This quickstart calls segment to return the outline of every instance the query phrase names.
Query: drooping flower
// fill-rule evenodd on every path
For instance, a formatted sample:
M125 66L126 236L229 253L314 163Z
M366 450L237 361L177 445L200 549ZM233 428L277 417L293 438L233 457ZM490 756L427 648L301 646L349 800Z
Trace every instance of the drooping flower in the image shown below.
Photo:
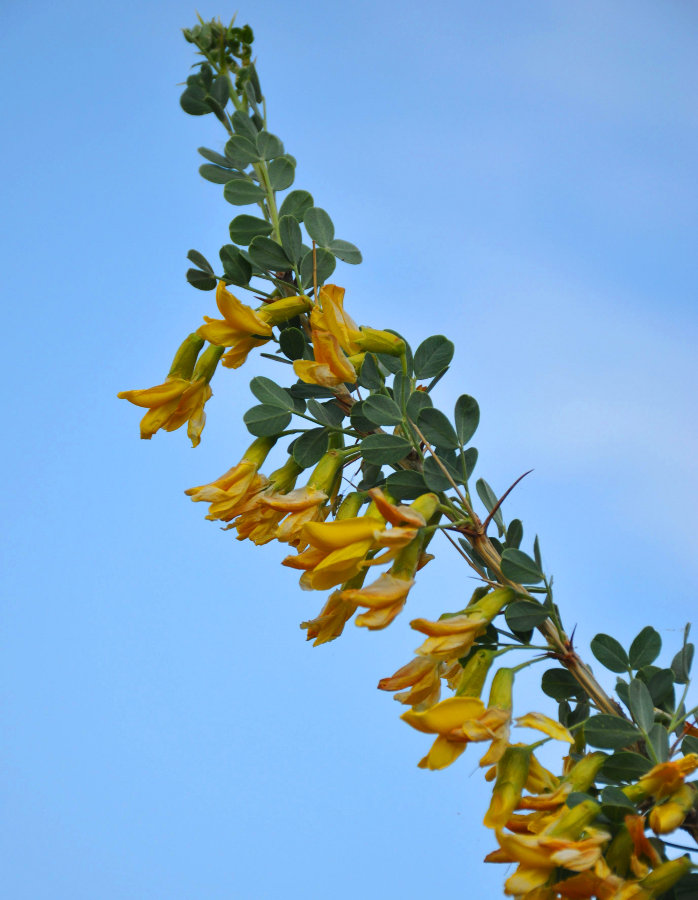
M408 528L384 529L382 519L367 515L321 523L308 523L303 530L303 536L310 546L307 550L295 556L289 556L283 561L284 565L304 570L300 583L304 589L324 590L346 582L370 563L367 556L372 550L389 547L387 556L397 554L401 546L410 541L416 535L416 530ZM343 598L355 600L351 595Z
M587 754L575 763L563 778L550 780L546 777L539 779L537 784L529 780L526 787L533 794L522 797L518 805L518 809L546 812L557 811L564 805L568 796L573 792L586 792L593 783L596 775L606 759L605 754L596 751ZM531 771L536 767L532 761Z
M356 370L343 351L339 343L332 333L322 330L312 329L311 333L314 360L295 360L293 364L294 370L299 379L306 383L316 384L326 387L334 387L346 383L353 384L356 380Z
M314 619L302 622L300 627L306 630L306 640L314 640L314 647L335 639L342 633L346 623L356 611L356 605L342 598L342 592L336 589L330 595L318 616Z
M329 450L323 456L314 469L306 486L288 491L275 491L259 496L261 504L281 514L275 536L280 542L288 543L301 551L308 545L303 535L304 526L310 522L322 522L330 512L326 505L331 496L338 488L340 470L347 455L347 451Z
M653 807L649 815L649 824L655 834L659 835L671 833L682 825L689 813L693 809L696 799L696 790L691 784L685 784L674 793Z
M267 342L273 336L272 325L285 321L311 308L312 304L308 297L302 296L285 298L266 304L255 310L243 303L227 290L225 282L219 281L216 292L216 303L224 319L213 319L204 315L205 324L199 328L198 333L212 344L230 348L222 358L222 364L227 367L238 368L243 364L252 349Z
M359 348L355 341L355 337L358 333L358 328L355 322L344 309L344 300L345 290L337 285L326 284L320 288L318 295L318 303L314 308L311 314L311 325L315 330L329 332L337 341L340 347L349 355L357 353Z
M222 352L218 347L209 347L197 362L197 357L205 341L196 334L190 334L178 349L165 382L150 388L120 392L117 396L121 399L125 399L137 406L149 409L140 422L141 439L150 439L160 428L172 432L188 422L188 435L194 447L198 445L205 422L204 406L213 394L209 384Z
M441 678L445 664L439 660L418 656L399 669L392 676L379 680L378 689L389 691L402 691L394 696L395 700L408 705L429 707L438 702L440 694Z
M369 492L376 508L393 527L381 536L382 545L390 548L388 552L370 561L369 566L389 561L394 556L394 561L389 571L381 574L375 582L364 587L347 589L342 592L342 598L368 608L355 620L358 626L376 630L387 627L404 607L409 592L415 583L414 576L423 558L423 549L428 536L424 526L435 514L438 507L438 497L431 493L421 495L409 506L392 504L380 489L373 489Z
M249 539L257 545L263 545L276 538L279 523L286 514L284 510L275 509L263 503L264 496L281 495L288 494L293 488L298 475L304 470L294 462L296 461L290 456L286 463L270 475L267 483L261 491L253 494L236 509L235 517L228 527L235 527L237 531L237 540Z
M600 805L589 799L570 809L563 808L563 812L550 821L543 830L535 834L516 833L508 834L499 828L495 832L500 849L486 857L487 862L518 862L518 868L505 884L505 893L516 896L523 895L537 888L550 885L557 867L562 867L574 872L583 872L592 868L601 858L601 848L611 837L608 832L592 825L600 810Z
M427 635L427 639L416 651L421 655L432 656L444 659L459 658L467 655L473 645L475 638L484 632L489 623L514 596L514 592L509 588L498 588L483 597L460 613L455 615L443 616L436 622L423 619L415 619L410 623L413 628Z
M644 799L650 795L657 800L673 795L683 786L685 776L698 769L698 754L690 753L676 760L659 763L642 776L636 784L625 787L623 791L633 801Z
M311 314L311 324L313 329L330 333L349 357L361 351L399 356L405 352L405 342L398 336L388 331L375 329L365 326L358 327L344 308L344 289L335 285L325 285L319 290L318 303Z
M508 745L509 724L511 716L511 687L514 672L510 669L502 668L496 673L487 707L479 697L458 696L445 699L430 708L419 711L411 710L403 714L402 718L413 727L423 732L438 735L429 752L419 763L420 768L440 769L449 765L463 753L469 743L491 741L491 746L479 764L486 765L501 759Z
M206 502L210 504L207 519L228 522L236 515L240 506L262 489L268 481L257 472L276 441L275 437L259 437L252 443L238 463L217 479L208 484L187 489L185 493L195 502Z
M555 739L565 741L571 744L574 743L574 739L568 729L555 720L543 714L535 712L530 712L516 719L516 724L520 727L526 727L535 729L540 731Z

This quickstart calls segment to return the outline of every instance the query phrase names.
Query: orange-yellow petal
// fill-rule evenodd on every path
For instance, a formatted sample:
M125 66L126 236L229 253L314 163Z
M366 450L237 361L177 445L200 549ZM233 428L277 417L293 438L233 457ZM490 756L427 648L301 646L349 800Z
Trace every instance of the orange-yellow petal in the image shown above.
M538 730L546 734L555 739L565 741L570 743L574 743L574 739L570 732L562 725L558 722L540 713L532 712L516 719L516 722L519 727L526 727Z

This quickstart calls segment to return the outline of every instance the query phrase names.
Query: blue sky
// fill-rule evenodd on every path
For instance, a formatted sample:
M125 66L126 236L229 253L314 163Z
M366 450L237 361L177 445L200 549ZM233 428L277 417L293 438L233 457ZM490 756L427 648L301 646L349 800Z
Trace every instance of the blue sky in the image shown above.
M179 30L194 23L194 9L183 3L7 3L4 7L6 227L2 246L8 367L4 559L1 855L12 900L287 898L395 898L450 891L464 880L476 895L500 891L504 869L480 862L494 844L480 823L487 799L473 754L440 774L416 769L426 739L399 721L399 708L374 685L408 659L416 643L406 616L376 635L351 627L339 641L313 650L297 625L320 608L322 596L300 592L277 547L249 548L215 528L181 491L216 476L239 458L249 439L239 419L252 400L246 385L264 366L218 376L201 447L192 451L183 431L139 442L137 409L115 399L117 391L159 383L180 340L212 312L212 300L183 281L190 246L215 259L232 213L217 187L199 179L196 147L221 142L214 121L182 114L177 99L193 57ZM333 217L339 235L360 245L366 262L337 270L355 319L400 330L415 344L430 333L447 332L457 343L456 361L439 392L445 406L465 391L480 400L479 472L499 490L533 466L507 507L541 543L564 617L583 648L600 629L628 641L647 623L659 628L670 659L695 608L696 565L696 263L698 114L695 108L697 11L688 3L431 3L427 11L405 3L290 4L263 0L237 11L253 28L271 126L299 161L297 179ZM425 616L461 607L473 584L445 543L410 597L411 610ZM521 679L516 703L550 712L536 694L534 678ZM199 12L228 18L234 10L208 5Z

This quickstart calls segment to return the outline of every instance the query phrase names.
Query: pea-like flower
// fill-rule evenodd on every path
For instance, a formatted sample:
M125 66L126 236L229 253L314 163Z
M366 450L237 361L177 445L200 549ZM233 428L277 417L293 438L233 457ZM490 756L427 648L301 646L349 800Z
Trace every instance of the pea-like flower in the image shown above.
M216 292L216 304L224 319L213 319L204 315L205 324L199 328L198 333L212 344L230 348L222 358L222 364L227 367L238 368L245 362L250 351L270 340L273 334L272 325L285 321L311 308L312 304L308 297L302 296L285 298L266 304L255 310L243 303L226 289L225 282L219 281Z
M204 406L213 394L209 384L222 352L218 347L209 347L197 362L197 357L204 343L203 339L196 334L191 334L178 349L168 375L163 383L150 388L125 391L116 395L121 399L125 399L137 406L149 409L140 422L140 438L149 440L160 429L172 432L188 422L188 435L195 448L200 442L200 436L205 424Z
M211 483L187 489L185 493L195 502L206 502L210 504L207 519L228 522L236 515L240 507L251 497L257 494L267 484L267 479L257 473L277 439L268 437L262 437L255 440L246 451L241 461Z

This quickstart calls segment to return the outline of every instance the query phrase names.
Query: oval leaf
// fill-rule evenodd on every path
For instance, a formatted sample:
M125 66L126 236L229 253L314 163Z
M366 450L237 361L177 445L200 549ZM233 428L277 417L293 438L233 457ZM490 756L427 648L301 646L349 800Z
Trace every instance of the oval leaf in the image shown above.
M292 360L302 359L305 351L306 343L304 335L300 329L293 327L289 327L280 332L279 339L280 351L288 358Z
M459 397L456 403L454 418L457 434L461 444L465 445L473 436L478 426L480 417L479 405L476 400L472 396L464 394Z
M292 185L295 178L295 167L288 157L282 156L272 161L268 167L269 182L273 190L278 191L285 190Z
M430 397L425 391L416 391L409 396L406 406L407 415L411 420L416 422L422 410L434 406Z
M378 368L376 356L372 353L366 353L360 370L359 381L360 385L372 391L378 391L383 387L384 381L382 376Z
M300 261L302 253L302 235L300 226L295 218L286 214L279 219L279 234L283 250L293 264L297 265Z
M244 177L238 175L229 169L220 167L219 165L205 164L199 167L199 173L204 179L212 183L219 184L224 184L237 178Z
M605 760L599 773L609 780L620 782L635 782L650 770L652 764L648 759L637 753L630 751L620 751L612 755Z
M600 714L590 717L585 726L585 739L591 746L603 749L621 749L639 740L642 736L639 730L631 723L617 716L605 714Z
M641 668L654 662L661 650L662 642L661 637L657 631L650 626L646 626L636 637L631 644L629 651L629 659L631 667L636 670Z
M506 533L506 546L509 548L513 548L518 549L523 537L523 527L521 521L518 519L513 519L508 525Z
M230 223L229 228L230 236L233 242L240 245L247 246L254 237L261 236L268 236L272 230L272 225L264 219L246 214L241 214L233 219Z
M260 236L255 238L250 242L249 249L249 253L250 257L254 263L262 268L272 271L285 271L291 268L291 262L281 246L275 241L267 237Z
M218 166L221 166L230 170L232 165L230 159L208 148L200 147L198 149L199 154L209 161Z
M655 706L658 706L666 701L671 703L673 698L674 674L671 669L662 669L652 675L647 683L647 686Z
M651 745L659 762L667 762L669 755L669 734L666 728L660 723L655 723L649 731L648 736Z
M476 490L489 514L497 506L498 499L490 485L483 479L478 479L476 483ZM501 508L498 508L493 517L499 531L500 537L505 531L503 518Z
M362 440L360 447L362 456L366 461L375 465L392 464L399 462L409 454L412 448L408 441L396 435L378 434L370 434Z
M454 429L446 415L439 410L427 407L420 412L417 423L418 427L430 444L441 449L456 449L459 445L458 438Z
M311 207L305 212L304 219L304 224L309 235L320 247L327 248L334 238L334 226L330 217L324 209L317 207Z
M238 248L229 244L223 246L219 252L224 271L226 282L241 286L245 286L249 283L252 273L252 268L248 260L244 258Z
M507 548L502 552L501 567L502 572L508 579L521 584L534 584L543 580L543 576L533 559L517 548Z
M694 645L688 642L675 656L671 663L671 668L675 675L675 681L679 684L685 684L688 682L694 654Z
M548 618L548 612L539 602L523 600L509 604L506 608L504 616L511 630L518 632L527 631L535 627Z
M237 109L232 115L231 120L235 133L245 137L252 142L255 142L258 131L252 119L245 113Z
M354 265L362 263L362 255L359 249L352 243L342 240L332 240L327 247L335 256L346 263Z
M326 451L328 446L329 434L325 428L317 428L306 431L293 442L292 454L293 458L298 465L307 468L314 465L319 461Z
M265 193L262 188L250 181L239 179L228 182L224 188L224 196L227 201L233 205L241 206L256 203L265 197Z
M284 147L282 142L277 136L265 131L261 131L256 138L256 147L260 157L264 160L270 160L283 155L284 151Z
M309 192L302 190L295 190L288 194L282 203L279 212L279 216L292 215L297 221L302 222L306 211L313 206L313 197Z
M435 335L428 338L420 344L414 355L414 373L416 378L423 379L432 378L444 371L450 363L453 357L455 349L454 345L449 339L442 335Z
M225 154L236 167L244 169L250 164L258 162L260 158L259 154L253 142L246 137L239 135L233 135L227 142L225 146Z
M276 435L283 431L291 421L291 413L283 411L276 406L264 404L252 407L242 417L248 430L252 434L259 437Z
M592 652L598 661L606 668L613 672L622 673L627 672L629 665L629 661L626 651L618 641L609 635L602 633L598 633L592 640L590 646Z
M389 397L384 395L376 394L368 397L363 404L363 415L376 425L394 425L399 424L402 420L402 413L396 402Z
M463 472L455 460L455 456L450 460L442 453L435 456L429 456L424 462L423 472L425 480L430 490L438 492L448 490L453 487L452 481L456 484L463 484Z
M198 289L207 291L215 289L217 285L217 279L209 274L198 269L191 268L186 271L186 278L189 283Z
M192 248L187 254L187 258L197 266L198 268L211 275L215 274L211 265L208 261L202 254Z
M636 678L631 680L628 693L628 702L630 711L637 725L645 732L649 732L654 723L654 705L649 691L646 685L640 679Z
M272 380L263 376L256 376L250 382L250 389L256 398L263 404L280 408L286 410L292 410L295 408L293 400L284 388L278 385Z
M565 669L559 668L547 669L543 675L541 681L541 688L545 694L560 702L577 696L582 693L582 689L570 672Z
M318 286L321 286L332 273L337 265L334 257L331 253L319 247L316 251L317 279ZM302 281L305 288L310 288L313 284L313 253L310 251L306 253L301 262L300 271Z
M403 470L389 475L386 481L387 488L392 497L398 502L407 499L415 499L429 490L422 474L418 472L410 470Z

